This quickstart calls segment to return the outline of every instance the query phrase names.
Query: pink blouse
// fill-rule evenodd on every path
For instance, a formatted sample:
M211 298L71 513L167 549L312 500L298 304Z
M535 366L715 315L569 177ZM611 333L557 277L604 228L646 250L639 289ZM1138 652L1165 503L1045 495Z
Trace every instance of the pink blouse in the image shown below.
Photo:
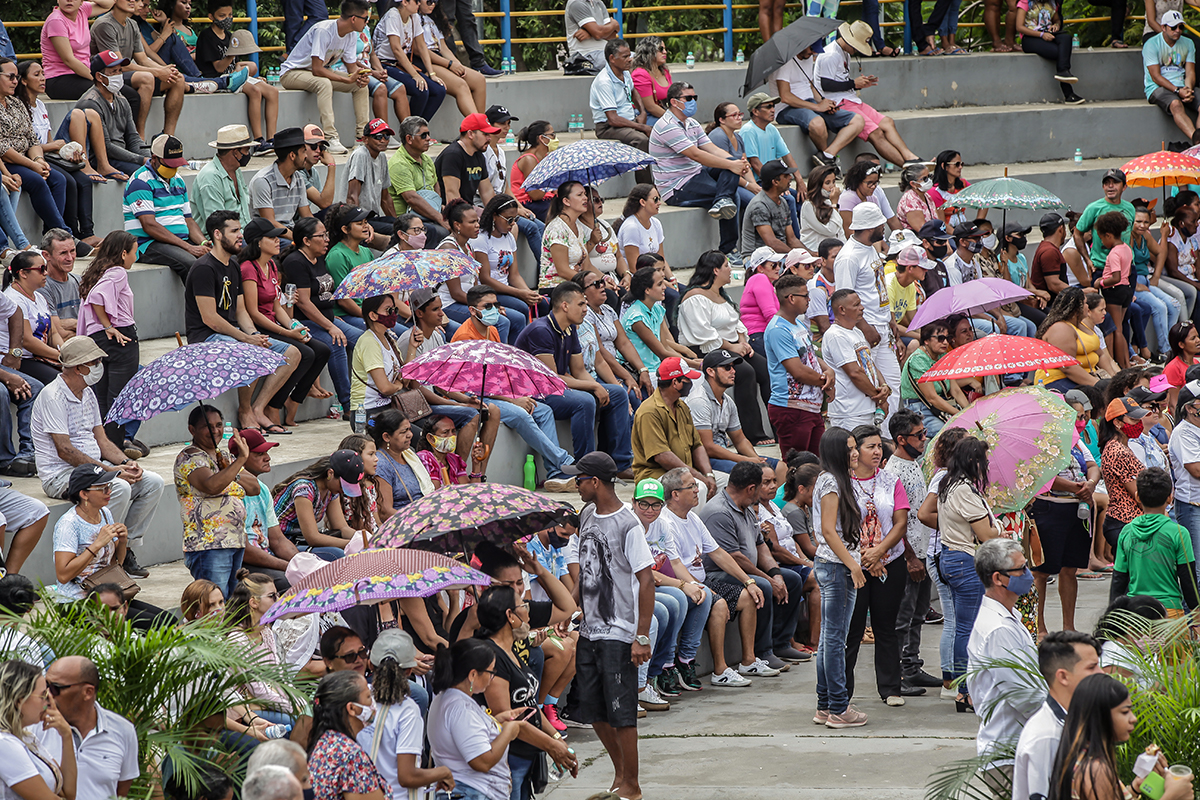
M931 221L937 218L936 212L932 200L927 196L923 197L917 192L910 189L903 194L897 206L897 217L905 228L913 228L907 221L907 214L911 211L919 211L923 217L923 223ZM919 230L920 225L912 230Z
M745 283L740 303L740 318L750 335L764 332L771 319L778 312L779 304L773 285L768 277L761 272L757 272Z
M671 74L664 65L663 72L666 83L662 85L655 82L647 69L641 68L634 69L631 74L633 84L637 93L643 98L650 97L659 105L664 105L669 87L671 83Z
M469 474L466 461L454 452L448 453L446 457L446 467L445 472L434 454L426 449L417 452L418 457L430 475L435 488L440 488L459 484L459 478Z
M118 327L123 327L135 324L134 313L134 296L129 285L127 269L117 265L108 269L88 294L79 311L79 334L86 336L102 331L103 327L92 308L93 305L102 306L109 319L111 324Z

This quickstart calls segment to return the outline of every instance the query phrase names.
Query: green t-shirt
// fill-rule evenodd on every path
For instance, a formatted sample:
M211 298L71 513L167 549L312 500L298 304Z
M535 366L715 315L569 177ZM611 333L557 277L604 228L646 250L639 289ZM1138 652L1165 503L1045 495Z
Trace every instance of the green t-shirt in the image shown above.
M1113 570L1129 575L1128 595L1148 595L1160 601L1168 609L1185 609L1176 566L1190 564L1194 559L1191 538L1189 532L1164 514L1144 514L1126 525L1119 536Z
M365 245L360 245L357 254L347 246L345 242L339 242L330 248L325 258L326 267L334 282L334 290L339 286L349 272L355 268L372 260L376 255ZM346 313L335 303L333 312L334 316L342 316Z
M918 348L905 362L902 373L901 389L900 393L903 400L917 400L922 399L915 384L927 370L934 365L935 361L923 348ZM938 395L944 398L949 396L949 387L947 381L936 381L933 386Z
M1131 243L1131 233L1135 215L1134 206L1129 201L1123 200L1118 204L1109 203L1106 198L1102 197L1088 205L1077 222L1076 229L1082 233L1092 231L1094 223L1099 216L1114 211L1120 211L1127 219L1129 223L1122 236L1122 240L1127 245ZM1090 259L1095 269L1103 269L1110 249L1100 245L1099 237L1094 234L1090 250Z

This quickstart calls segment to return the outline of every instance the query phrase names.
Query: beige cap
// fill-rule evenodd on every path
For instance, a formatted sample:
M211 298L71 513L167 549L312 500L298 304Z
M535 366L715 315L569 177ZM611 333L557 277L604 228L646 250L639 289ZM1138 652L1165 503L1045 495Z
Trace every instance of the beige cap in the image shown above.
M82 365L106 357L106 353L88 336L74 336L67 340L59 349L61 366L70 367Z

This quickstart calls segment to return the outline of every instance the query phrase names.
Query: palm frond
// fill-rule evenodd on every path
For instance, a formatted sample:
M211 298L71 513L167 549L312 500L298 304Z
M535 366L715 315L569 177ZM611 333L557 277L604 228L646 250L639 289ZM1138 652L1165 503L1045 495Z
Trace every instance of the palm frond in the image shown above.
M995 743L986 753L971 758L953 761L932 773L928 782L925 800L994 800L998 797L1012 797L1011 775L997 767L1006 762L1011 762L1015 755L1016 742Z

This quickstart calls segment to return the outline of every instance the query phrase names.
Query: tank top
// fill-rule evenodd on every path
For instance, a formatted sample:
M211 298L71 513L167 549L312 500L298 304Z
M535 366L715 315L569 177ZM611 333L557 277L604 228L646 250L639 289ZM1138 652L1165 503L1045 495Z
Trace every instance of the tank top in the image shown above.
M1077 326L1072 325L1076 338L1076 356L1080 366L1089 373L1093 373L1099 363L1100 349L1100 337L1094 332L1085 331ZM1067 377L1061 369L1056 368L1048 371L1037 370L1037 382L1043 384L1050 383Z

